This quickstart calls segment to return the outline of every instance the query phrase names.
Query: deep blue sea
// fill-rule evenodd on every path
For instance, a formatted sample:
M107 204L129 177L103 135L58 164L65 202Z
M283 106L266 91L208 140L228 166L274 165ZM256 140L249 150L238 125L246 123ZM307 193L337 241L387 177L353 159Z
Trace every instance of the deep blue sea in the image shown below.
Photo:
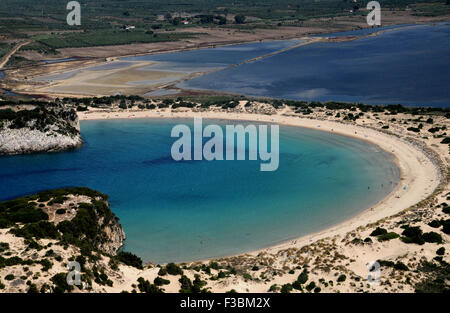
M369 104L401 104L411 106L431 106L450 107L450 23L441 23L436 25L418 25L398 28L392 27L380 35L348 42L316 43L300 47L253 62L215 72L183 82L178 86L186 89L216 90L252 96L259 96L300 100L361 102ZM333 37L368 34L380 29L367 29L327 35Z
M85 121L80 123L85 145L77 150L56 153L0 157L0 199L4 200L49 189L67 186L87 186L110 195L111 208L120 219L127 236L125 249L141 256L144 260L158 262L187 261L233 254L260 248L322 229L346 219L373 205L391 191L399 178L399 173L390 155L363 141L310 129L280 126L280 165L276 172L259 172L260 161L173 161L170 154L171 145L176 139L170 137L172 127L178 123L193 124L191 120L133 119L128 120ZM229 122L204 120L204 124L215 123L222 125Z

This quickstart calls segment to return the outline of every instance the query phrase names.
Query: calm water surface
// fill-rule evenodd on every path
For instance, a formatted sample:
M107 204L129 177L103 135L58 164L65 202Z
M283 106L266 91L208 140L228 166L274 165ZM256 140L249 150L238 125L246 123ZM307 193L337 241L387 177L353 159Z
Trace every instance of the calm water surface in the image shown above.
M88 186L110 195L111 208L119 217L127 236L125 249L155 262L186 261L233 254L260 248L322 229L351 217L374 204L389 193L398 180L399 173L390 156L375 146L353 139L313 130L280 126L280 166L276 172L259 172L260 161L206 161L176 162L171 159L170 149L174 139L170 137L171 128L178 123L192 124L192 120L135 119L130 120L86 121L81 123L85 145L77 150L58 153L0 157L0 196L2 200L49 189L67 186Z
M300 47L254 62L216 72L181 83L181 88L216 90L248 95L303 100L361 102L371 104L393 104L439 106L450 107L450 99L450 23L442 23L437 25L422 25L391 29L380 35L348 42L316 43ZM374 30L347 32L343 35L360 34Z

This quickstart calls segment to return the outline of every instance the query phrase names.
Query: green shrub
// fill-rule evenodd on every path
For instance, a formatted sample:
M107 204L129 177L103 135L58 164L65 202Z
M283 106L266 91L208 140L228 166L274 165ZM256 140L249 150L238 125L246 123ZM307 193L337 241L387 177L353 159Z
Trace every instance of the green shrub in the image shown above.
M394 262L386 260L377 260L377 262L381 265L379 266L392 267L396 264Z
M439 244L443 242L442 236L439 234L435 232L433 232L423 233L422 237L425 242L433 243L437 243Z
M307 282L308 278L308 273L306 269L304 269L300 275L298 277L297 281L301 284L305 284Z
M421 273L427 273L427 278L420 280L415 286L415 293L444 293L449 292L449 288L447 282L450 271L450 264L446 262L440 262L439 264L433 263L435 262L422 261L420 265L418 266L417 271Z
M96 266L94 266L93 271L94 276L94 280L97 284L102 285L107 285L111 287L113 286L113 282L109 279L108 275L104 272L104 269L101 269L100 272Z
M440 221L436 220L432 220L434 221L431 221L428 225L431 227L435 228L439 228L441 225Z
M397 233L393 232L391 232L384 234L380 235L377 237L378 241L382 242L384 241L388 241L400 237Z
M47 271L52 268L53 264L52 262L47 259L43 259L38 262L42 265L42 271L46 272Z
M3 258L1 255L0 258L0 268L12 266L19 265L23 263L23 261L20 257L16 256L8 258Z
M54 283L53 290L54 293L61 293L70 292L75 288L67 283L67 273L58 273L51 278L51 281Z
M409 244L414 243L419 245L423 245L425 242L421 236L419 237L401 237L401 239L404 243Z
M301 283L297 280L294 282L293 281L292 287L297 290L300 290L300 292L303 288Z
M346 275L342 274L338 277L337 282L344 282L346 279Z
M243 277L245 281L249 280L253 280L252 276L250 274L246 273L245 274L244 272Z
M276 284L272 284L274 285L271 285L268 291L271 292L276 292L280 290L280 287Z
M179 280L180 284L181 284L179 292L182 293L192 293L193 285L191 281L187 276L184 275L183 274Z
M155 285L154 284L150 284L150 282L141 277L139 277L137 281L138 281L138 289L143 293L163 293L163 290Z
M408 237L412 237L421 236L422 234L422 230L418 226L416 227L409 227L405 228L403 232L402 233L403 236Z
M0 202L0 227L3 228L9 227L17 223L31 223L40 221L44 220L48 220L48 216L43 210L39 208L35 208L36 204L33 202L29 202L29 198L25 197L7 201Z
M281 287L280 292L283 293L289 293L293 290L293 286L292 285L288 283L289 284L285 284Z
M196 274L193 283L192 292L194 293L198 293L206 291L207 290L203 289L202 288L207 285L206 281L201 280L200 275Z
M394 265L394 269L398 270L407 271L410 269L403 263L399 261L400 262L398 262Z
M162 267L162 268L159 269L158 274L159 276L163 276L167 275L167 271L166 269Z
M439 248L436 252L437 255L443 256L445 253L445 249L446 248L443 247Z
M382 235L387 233L387 230L383 228L378 227L369 235L372 236L377 236Z
M162 278L158 276L154 280L154 284L157 286L167 285L170 284L170 281Z
M56 212L56 214L61 215L66 213L66 209L64 209L60 208L62 209L57 209Z
M209 263L209 267L215 270L219 270L221 268L219 264L217 263L218 262L212 261Z
M220 271L219 272L217 276L218 279L222 279L227 277L228 276L224 273L226 272Z
M7 251L10 248L9 243L4 242L0 242L0 253Z
M310 282L306 287L306 290L310 291L314 289L315 287L316 289L316 285L314 281Z
M400 239L405 243L413 243L421 245L425 243L425 242L422 235L423 235L422 230L418 227L408 227L410 226L406 227L402 233L403 237Z
M183 275L183 270L177 265L173 263L170 263L166 265L166 270L169 275Z
M38 221L40 222L30 223L25 225L21 228L12 229L11 232L17 236L23 237L29 239L33 238L40 239L44 238L53 239L59 239L60 235L56 226L52 223L45 221Z
M31 283L29 286L29 288L27 292L27 293L32 294L36 294L40 292L38 290L36 284Z
M444 221L441 221L441 223L443 226L443 227L442 231L446 234L450 235L450 219L448 219Z
M126 265L138 268L138 269L142 269L143 267L143 262L141 258L133 254L133 253L121 251L117 254L117 258L118 260Z
M11 281L14 280L15 276L13 274L9 274L5 276L5 280Z

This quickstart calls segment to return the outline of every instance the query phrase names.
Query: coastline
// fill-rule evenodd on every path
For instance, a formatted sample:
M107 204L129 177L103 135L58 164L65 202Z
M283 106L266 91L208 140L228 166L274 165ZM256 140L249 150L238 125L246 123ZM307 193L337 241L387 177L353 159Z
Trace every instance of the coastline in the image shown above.
M441 178L440 170L426 154L417 147L399 138L370 128L341 123L334 121L286 116L279 113L275 115L269 115L245 113L209 112L160 112L156 111L118 112L108 112L95 111L90 113L82 112L78 113L80 121L91 120L118 119L147 118L188 118L201 117L207 119L216 119L242 121L265 122L297 127L303 127L350 137L368 142L393 155L396 164L401 173L399 182L389 195L375 204L372 208L368 208L351 218L313 233L284 241L264 248L237 254L255 256L261 253L275 253L280 250L290 248L300 248L324 238L340 235L344 235L358 228L397 214L427 198L432 194L440 184ZM191 262L202 262L225 257L226 256Z
M321 33L316 35L290 36L285 38L271 39L264 40L264 42L277 41L303 41L292 46L233 64L231 64L223 68L205 72L200 72L193 74L185 74L172 82L152 85L135 86L126 84L116 85L110 83L98 85L96 89L92 90L82 89L77 91L73 86L83 86L88 77L93 76L103 77L118 72L143 66L143 64L152 62L141 61L127 67L118 69L97 71L85 77L79 73L93 67L102 66L119 62L123 62L123 58L155 55L169 53L200 50L212 48L210 45L205 46L187 47L169 49L160 51L152 51L144 53L124 54L119 56L104 58L91 59L87 62L74 67L58 69L48 73L40 73L33 75L27 75L32 81L49 75L62 74L70 72L79 72L71 77L59 80L49 80L46 85L36 87L30 86L24 89L23 86L15 91L21 94L33 96L62 97L70 97L105 96L112 95L104 90L121 88L121 93L126 94L138 94L144 96L148 93L159 90L173 89L177 89L183 92L197 91L209 93L214 91L210 90L180 88L175 86L188 80L208 74L259 60L293 49L303 46L321 42L348 42L378 36L390 31L423 25L434 25L433 21L427 23L419 22L411 24L388 25L379 27L381 29L372 33L352 36L332 37L333 33ZM224 47L255 43L261 42L261 40L250 40L244 41L228 42L214 45L214 47ZM389 26L397 26L393 28L389 28Z

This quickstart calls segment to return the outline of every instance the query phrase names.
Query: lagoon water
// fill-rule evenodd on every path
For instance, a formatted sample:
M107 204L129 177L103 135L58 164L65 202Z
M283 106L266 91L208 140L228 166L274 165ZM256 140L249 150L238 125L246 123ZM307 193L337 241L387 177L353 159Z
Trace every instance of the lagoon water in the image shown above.
M272 41L257 43L252 43L205 49L167 53L152 55L146 55L134 57L125 57L120 59L124 61L153 61L159 62L146 68L141 68L141 70L159 70L181 72L206 72L219 69L257 57L275 52L295 45L301 42L300 40L287 40L285 41Z
M81 125L85 145L77 150L57 153L0 157L0 201L44 190L68 186L85 186L96 189L110 195L111 208L120 219L127 236L125 249L140 255L144 260L157 262L186 261L233 254L260 248L319 230L349 218L372 206L391 191L399 180L399 172L390 155L365 142L316 130L280 126L280 166L276 172L259 172L260 161L204 161L176 162L171 159L170 148L175 139L170 137L171 128L178 123L192 124L192 120L133 119L127 120L83 121ZM214 122L223 125L230 122L204 120L204 125Z
M384 28L385 32L377 36L346 42L315 43L290 50L253 62L215 72L183 82L178 86L185 89L216 90L252 96L260 96L300 100L361 102L369 104L389 104L420 105L450 107L450 99L450 23L441 23L436 25L417 25L413 26ZM380 29L369 29L326 35L332 37L367 34Z

